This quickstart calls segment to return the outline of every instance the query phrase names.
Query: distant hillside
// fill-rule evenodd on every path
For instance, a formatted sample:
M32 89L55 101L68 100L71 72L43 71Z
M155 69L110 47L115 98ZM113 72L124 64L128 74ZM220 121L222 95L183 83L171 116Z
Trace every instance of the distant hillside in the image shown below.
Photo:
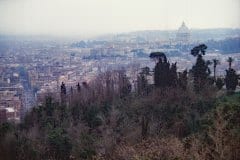
M164 40L175 39L176 34L177 30L147 30L145 31L138 31L126 33L123 33L115 35L108 35L99 37L96 39L107 40L118 39L136 37L147 40L147 41ZM203 41L215 39L213 40L219 40L231 37L239 37L240 35L240 29L231 29L225 28L219 29L221 28L218 28L214 29L190 29L191 37L192 40L195 41Z
M207 41L206 44L207 45L209 50L217 50L222 53L228 54L229 53L240 53L240 37L235 37L237 38L230 38L222 40L217 41L211 40Z
M193 29L192 31L191 29L192 38L193 40L197 40L204 41L212 39L217 40L219 40L231 37L239 37L240 35L240 29Z

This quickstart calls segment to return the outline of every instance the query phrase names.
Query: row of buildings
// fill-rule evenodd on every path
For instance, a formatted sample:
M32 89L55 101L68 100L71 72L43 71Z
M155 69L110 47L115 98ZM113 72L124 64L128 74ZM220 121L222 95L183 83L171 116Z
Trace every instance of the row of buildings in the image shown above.
M58 100L60 97L60 85L64 82L68 91L79 83L85 82L89 82L94 79L100 74L110 70L118 70L123 69L127 70L127 76L131 78L131 82L134 87L136 81L137 75L143 67L148 66L152 71L155 63L149 59L149 53L156 51L164 51L169 58L170 63L178 62L177 66L180 71L191 68L196 58L189 54L189 48L186 52L178 48L173 47L186 46L192 43L191 38L191 33L184 21L177 31L173 41L147 41L140 38L137 38L132 41L128 41L122 36L120 41L117 39L106 41L77 42L60 42L38 41L28 42L16 41L16 43L9 42L9 46L4 53L0 53L0 120L3 121L9 120L20 121L26 111L28 111L31 107L43 104L47 95L51 95ZM217 68L218 74L224 74L227 64L226 60L229 55L222 55L219 53L211 53L204 56L208 59L219 58L222 62L222 66ZM236 70L240 70L239 65L240 56L234 54L235 60L233 67L237 67ZM175 53L180 52L180 54Z
M23 107L24 103L23 98L23 90L22 86L14 86L10 87L0 87L0 122L12 121L13 122L20 122L23 112Z

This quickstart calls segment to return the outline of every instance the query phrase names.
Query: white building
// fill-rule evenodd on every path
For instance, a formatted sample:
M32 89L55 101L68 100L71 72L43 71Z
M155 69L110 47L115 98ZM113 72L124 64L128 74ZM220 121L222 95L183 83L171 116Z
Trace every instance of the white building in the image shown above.
M186 26L184 22L183 22L181 26L179 28L176 34L176 42L179 43L184 44L188 44L190 41L190 31L187 26Z

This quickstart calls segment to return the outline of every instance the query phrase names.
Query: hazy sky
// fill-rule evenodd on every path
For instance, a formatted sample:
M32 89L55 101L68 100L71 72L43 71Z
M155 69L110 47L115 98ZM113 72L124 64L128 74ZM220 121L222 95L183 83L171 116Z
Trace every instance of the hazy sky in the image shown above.
M0 0L0 33L11 34L34 34L57 35L90 35L107 33L133 31L140 30L154 30L177 29L184 20L189 28L224 28L222 27L240 28L240 0Z

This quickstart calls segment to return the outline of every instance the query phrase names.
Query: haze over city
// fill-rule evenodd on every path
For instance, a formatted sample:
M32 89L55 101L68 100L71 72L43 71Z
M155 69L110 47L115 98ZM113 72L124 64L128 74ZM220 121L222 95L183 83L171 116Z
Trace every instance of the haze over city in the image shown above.
M161 160L239 160L240 154L240 38L240 0L0 0L0 160Z
M142 30L168 30L177 29L180 24L185 21L189 28L240 28L240 0L180 0L100 0L19 0L0 0L0 34L21 35L49 35L68 36L79 35L88 37L101 34Z

